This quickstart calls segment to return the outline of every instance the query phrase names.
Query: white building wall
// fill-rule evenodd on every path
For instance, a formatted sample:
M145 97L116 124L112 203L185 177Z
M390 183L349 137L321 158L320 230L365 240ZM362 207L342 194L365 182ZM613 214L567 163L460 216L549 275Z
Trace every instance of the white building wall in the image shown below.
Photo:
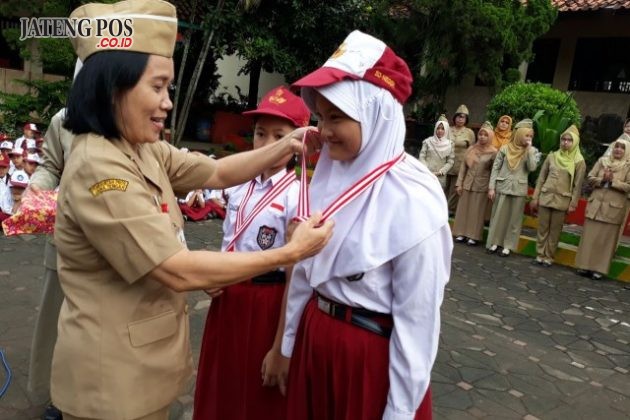
M247 63L236 55L232 55L223 57L217 61L218 72L221 76L219 79L219 86L216 91L216 95L227 92L234 97L237 97L238 93L236 86L240 87L242 95L247 95L249 87L249 75L238 75L239 70ZM287 83L283 75L276 73L270 73L262 71L260 77L258 95L258 101L270 90L273 88Z

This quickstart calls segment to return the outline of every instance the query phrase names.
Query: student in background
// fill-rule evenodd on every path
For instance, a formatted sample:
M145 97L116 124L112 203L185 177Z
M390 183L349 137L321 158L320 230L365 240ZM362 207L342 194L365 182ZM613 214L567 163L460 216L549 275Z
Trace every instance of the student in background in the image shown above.
M254 277L248 281L227 288L213 298L207 319L199 362L195 400L194 418L200 420L219 420L224 419L241 420L256 419L283 420L286 414L286 400L276 386L281 385L283 393L287 378L279 378L280 372L286 371L288 362L280 353L280 344L284 326L285 292L290 282L291 266ZM222 251L248 251L272 249L283 245L290 220L296 215L299 187L293 168L293 157L285 157L250 182L223 191L227 206L227 214L223 225L224 237ZM308 126L311 113L302 100L283 86L273 89L264 96L257 109L243 113L254 118L254 150L275 142L297 128ZM250 217L249 225L244 225Z

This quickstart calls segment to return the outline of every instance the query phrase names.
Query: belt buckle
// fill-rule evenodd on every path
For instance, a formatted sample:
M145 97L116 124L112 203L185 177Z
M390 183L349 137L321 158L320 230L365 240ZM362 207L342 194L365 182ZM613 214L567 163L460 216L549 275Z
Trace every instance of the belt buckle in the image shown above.
M320 297L318 297L318 308L322 311L330 315L331 313L331 306L330 302L327 301Z

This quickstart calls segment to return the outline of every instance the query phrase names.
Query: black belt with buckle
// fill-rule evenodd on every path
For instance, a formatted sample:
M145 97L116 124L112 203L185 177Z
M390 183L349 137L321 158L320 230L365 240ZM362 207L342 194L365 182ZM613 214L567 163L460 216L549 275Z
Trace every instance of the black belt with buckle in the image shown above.
M335 318L347 322L381 336L388 338L392 335L393 321L391 314L385 314L372 311L362 308L351 307L331 300L317 293L317 303L318 309Z
M286 275L284 271L275 270L277 271L272 271L252 278L251 281L254 284L282 284L286 283Z

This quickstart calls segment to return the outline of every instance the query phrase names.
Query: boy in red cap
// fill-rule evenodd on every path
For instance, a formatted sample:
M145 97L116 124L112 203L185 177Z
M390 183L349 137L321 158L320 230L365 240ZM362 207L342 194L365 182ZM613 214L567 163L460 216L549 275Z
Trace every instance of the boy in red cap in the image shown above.
M17 170L24 170L24 160L26 155L25 150L20 147L14 147L14 149L9 152L9 157L11 160L12 166L10 170L10 174Z
M310 202L300 203L299 208L323 210L323 219L335 221L335 234L321 253L294 266L287 302L282 354L291 358L287 398L287 420L406 420L431 418L430 374L437 352L440 327L440 307L450 272L452 245L446 201L438 180L424 165L404 151L405 129L403 105L411 93L412 78L406 63L381 41L369 35L354 30L323 66L295 83L310 109L317 115L322 149L310 186L310 196L301 192L300 197L310 197Z
M40 163L40 158L37 154L33 153L28 153L25 159L24 160L24 171L30 176L28 177L32 176Z
M275 386L278 382L277 373L287 369L280 364L289 364L280 354L280 340L284 325L284 296L286 286L289 282L291 270L288 266L284 271L270 272L212 294L213 298L206 323L199 363L195 396L194 418L198 420L235 420L258 419L281 420L285 418L286 401ZM223 194L227 202L222 251L251 251L275 248L284 245L287 225L295 214L299 182L296 178L291 155L286 157L250 182L225 190ZM266 94L257 109L243 113L254 118L254 149L275 142L299 127L307 127L311 114L302 100L284 87L277 87Z
M26 149L27 145L26 144L26 140L35 138L35 134L39 134L40 132L35 123L26 123L23 127L23 135L15 140L15 148L21 148Z
M0 221L4 220L14 214L17 209L20 205L22 196L29 182L29 176L24 170L15 170L11 176L9 182L10 191L9 200L5 199L8 197L3 197L0 210Z

